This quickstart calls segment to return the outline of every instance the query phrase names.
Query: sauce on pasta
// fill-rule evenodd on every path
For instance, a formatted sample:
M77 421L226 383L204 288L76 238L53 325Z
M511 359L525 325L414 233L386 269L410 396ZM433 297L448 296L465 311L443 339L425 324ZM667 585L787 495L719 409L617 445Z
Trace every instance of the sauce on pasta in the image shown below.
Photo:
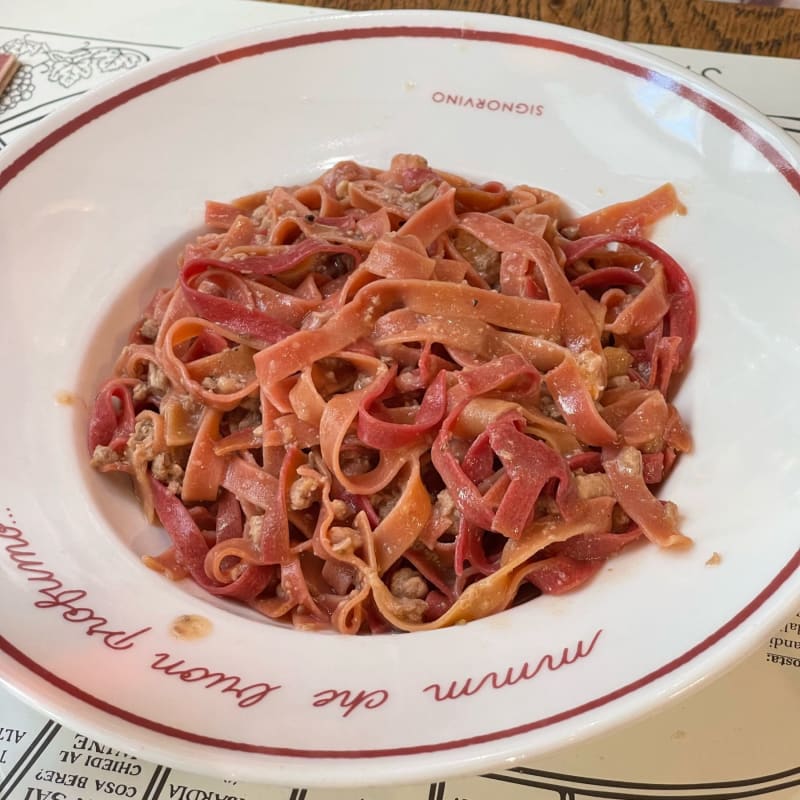
M577 218L570 218L558 196L535 187L473 182L432 168L420 156L398 155L385 170L343 161L309 184L275 188L226 203L206 204L207 233L185 246L173 285L157 293L134 326L110 376L97 393L89 423L87 447L98 471L129 473L147 518L163 524L172 545L144 562L173 580L190 578L210 593L242 602L271 619L350 634L433 629L485 617L543 593L564 593L586 584L612 555L639 541L666 547L686 546L674 505L652 494L692 441L669 396L674 379L686 366L696 331L695 299L689 279L677 262L646 237L649 226L668 214L684 211L672 187Z

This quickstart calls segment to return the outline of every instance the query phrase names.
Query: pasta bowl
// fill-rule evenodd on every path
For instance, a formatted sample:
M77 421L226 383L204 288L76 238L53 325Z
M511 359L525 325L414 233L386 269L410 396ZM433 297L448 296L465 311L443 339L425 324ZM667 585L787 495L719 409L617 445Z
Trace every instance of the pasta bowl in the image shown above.
M703 684L747 654L798 601L796 396L800 350L794 300L800 288L791 233L800 208L798 147L750 107L688 71L616 42L535 22L457 13L393 12L319 18L274 26L191 48L94 92L43 122L33 137L6 149L0 162L0 234L8 287L2 303L8 377L3 395L3 515L0 531L0 677L14 692L59 719L129 753L224 777L289 785L357 785L407 782L480 771L569 745L634 719ZM87 443L109 448L110 438L97 438L97 396L125 344L143 345L143 314L158 288L174 285L179 256L185 296L224 301L233 279L218 277L203 220L203 201L251 197L232 209L255 215L267 187L307 185L345 161L375 168L366 174L342 175L327 190L340 201L358 179L378 182L396 153L422 154L436 170L404 192L479 192L472 213L499 221L492 197L513 186L540 187L563 199L565 220L590 220L595 209L649 195L671 182L678 199L653 216L650 234L673 301L666 251L682 265L697 295L696 345L669 400L694 437L658 492L676 504L690 547L633 546L595 566L592 578L570 592L542 594L492 614L456 614L446 628L427 623L445 613L413 605L417 625L370 626L367 609L337 627L351 633L312 630L317 592L273 615L160 573L191 573L180 545L147 569L141 558L162 552L170 543L162 528L148 522L127 481L93 471ZM541 261L519 284L560 329L582 286L579 273L556 309ZM642 251L625 239L641 218L596 247L627 258L626 285L641 280ZM559 230L560 269L579 270L598 253L574 249L581 224ZM262 405L268 388L276 409L283 374L272 351L255 357ZM523 539L536 512L524 480L506 511L529 510L508 539ZM284 246L303 241L302 225L328 219L307 194ZM173 499L167 474L150 497L165 527ZM481 287L463 269L454 280L481 318ZM242 541L271 510L249 493ZM598 456L605 475L630 476L617 451L605 449ZM491 322L503 337L525 325L504 305ZM204 286L186 257L188 241L200 241ZM110 393L105 413L118 422L128 395ZM370 537L369 509L359 508L361 522L337 526ZM550 239L539 208L525 236ZM458 222L492 251L492 231ZM174 523L193 534L204 526L197 512ZM209 358L237 337L204 338ZM297 586L283 576L271 599L284 600ZM415 260L438 270L430 239ZM383 423L406 424L409 417L385 407ZM462 347L457 358L468 372L476 353ZM570 406L556 403L553 417L570 423ZM316 333L301 341L329 358ZM365 199L353 227L377 210ZM377 579L370 591L404 597ZM305 324L307 332L326 330L326 317ZM196 393L219 389L195 375ZM199 500L219 517L217 495ZM565 501L547 476L551 504ZM388 309L429 315L408 303ZM285 571L288 550L270 563ZM342 417L343 442L354 418ZM463 515L470 497L455 493ZM289 286L302 301L303 280ZM545 389L558 401L557 379ZM232 567L221 557L216 577ZM534 297L545 283L551 299ZM386 216L396 229L402 212Z

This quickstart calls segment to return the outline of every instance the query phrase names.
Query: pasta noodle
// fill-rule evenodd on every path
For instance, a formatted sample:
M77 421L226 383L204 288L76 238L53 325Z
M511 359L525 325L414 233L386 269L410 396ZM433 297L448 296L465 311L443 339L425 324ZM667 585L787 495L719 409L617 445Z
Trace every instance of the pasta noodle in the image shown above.
M675 378L687 365L697 326L691 282L676 261L645 237L652 223L683 208L669 183L640 199L570 219L557 195L532 187L473 182L431 168L421 156L397 155L385 171L343 161L309 184L271 189L227 203L208 202L205 220L212 230L184 247L175 284L158 292L135 325L110 377L96 396L87 431L91 464L102 472L129 473L147 517L164 525L172 546L144 562L174 580L190 578L210 594L238 600L271 619L351 634L432 629L481 618L543 593L563 593L587 583L610 557L639 540L669 548L689 544L678 528L676 507L652 494L692 441L669 396Z

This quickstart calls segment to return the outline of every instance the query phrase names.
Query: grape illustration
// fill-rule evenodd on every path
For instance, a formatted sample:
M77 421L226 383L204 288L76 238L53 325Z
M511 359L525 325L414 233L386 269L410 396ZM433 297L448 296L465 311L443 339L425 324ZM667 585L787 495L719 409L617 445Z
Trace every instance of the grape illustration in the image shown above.
M35 89L33 82L33 68L29 65L22 65L18 69L5 91L0 98L0 116L13 109L20 103L29 100L32 96Z

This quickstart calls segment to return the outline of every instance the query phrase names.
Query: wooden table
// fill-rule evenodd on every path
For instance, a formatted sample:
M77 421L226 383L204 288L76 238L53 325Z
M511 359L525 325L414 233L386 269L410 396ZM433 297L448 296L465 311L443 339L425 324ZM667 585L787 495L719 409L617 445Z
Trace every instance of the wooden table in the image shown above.
M294 3L350 10L402 8L424 8L453 9L497 13L547 21L573 27L632 42L659 44L720 51L800 58L800 10L775 8L702 0L290 0Z

